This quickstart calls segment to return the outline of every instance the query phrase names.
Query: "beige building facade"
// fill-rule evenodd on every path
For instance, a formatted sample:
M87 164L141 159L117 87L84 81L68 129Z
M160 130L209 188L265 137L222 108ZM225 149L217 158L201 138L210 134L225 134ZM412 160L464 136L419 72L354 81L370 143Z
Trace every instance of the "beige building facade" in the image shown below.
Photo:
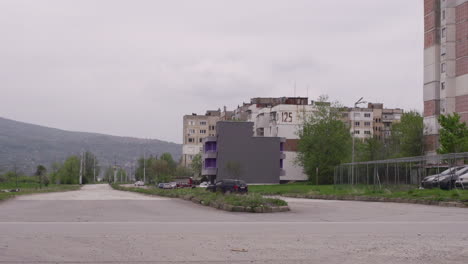
M195 155L200 154L203 146L202 141L205 138L211 136L216 136L216 123L220 120L221 116L221 110L214 110L216 111L209 110L203 115L191 114L193 115L185 115L183 118L183 138L182 161L182 165L186 166L186 167L190 166Z

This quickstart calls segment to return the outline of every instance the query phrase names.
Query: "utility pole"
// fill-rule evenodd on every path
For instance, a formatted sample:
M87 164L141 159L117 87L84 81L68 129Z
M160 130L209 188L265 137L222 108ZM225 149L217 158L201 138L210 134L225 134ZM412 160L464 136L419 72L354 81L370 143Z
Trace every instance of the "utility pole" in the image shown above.
M97 156L93 155L94 159L93 169L94 179L94 183L96 183L96 157Z
M352 125L353 129L352 134L352 163L351 170L352 168L351 177L352 185L354 185L354 171L355 153L355 131L353 123ZM356 109L359 104L363 104L367 103L366 101L362 101L363 99L363 97L362 96L359 100L354 103L354 107ZM354 118L354 114L352 123L353 122L355 121ZM353 108L353 113L354 111L354 109Z
M18 189L18 180L17 169L16 160L14 163L14 168L15 180L16 184L15 182L16 189Z
M117 180L117 167L116 162L116 158L114 155L114 184Z
M83 151L80 156L80 165L79 178L79 182L80 186L82 184L83 168Z
M144 172L143 170L144 174L144 182L146 185L146 151L144 151Z

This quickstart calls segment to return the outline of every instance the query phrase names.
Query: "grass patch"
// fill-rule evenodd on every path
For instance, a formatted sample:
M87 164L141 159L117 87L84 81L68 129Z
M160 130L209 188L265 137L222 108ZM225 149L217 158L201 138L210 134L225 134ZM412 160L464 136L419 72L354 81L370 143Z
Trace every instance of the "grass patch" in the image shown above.
M225 204L236 206L253 207L251 208L258 207L287 206L287 204L284 200L272 198L264 198L260 193L238 194L231 194L227 195L220 193L215 193L207 191L204 189L199 188L165 189L160 189L155 187L151 187L147 189L143 188L129 187L125 187L115 184L110 185L115 189L125 191L131 191L151 195L155 195L174 198L183 198L189 196L198 199L206 204L212 203Z
M395 185L383 186L381 188L365 185L335 185L310 185L306 183L290 183L292 184L270 185L253 185L249 186L249 192L265 195L274 195L293 196L298 194L309 195L324 195L347 196L363 196L380 197L393 198L414 199L440 201L468 202L468 190L455 189L450 191L438 189L424 189L420 190L417 186L407 185Z
M32 183L18 183L18 187L20 190L20 192L9 192L11 193L0 192L0 201L15 197L15 196L22 195L38 193L59 192L76 190L80 189L80 185L63 185L49 184L47 187L43 186L39 188L38 184ZM16 184L9 182L0 183L0 190L8 189L16 189Z

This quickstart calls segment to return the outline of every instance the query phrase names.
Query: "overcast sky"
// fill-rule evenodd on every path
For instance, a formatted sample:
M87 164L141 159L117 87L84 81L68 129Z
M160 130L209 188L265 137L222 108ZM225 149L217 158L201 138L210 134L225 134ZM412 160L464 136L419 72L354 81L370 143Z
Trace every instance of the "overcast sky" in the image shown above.
M17 120L69 130L105 133L115 135L161 139L182 143L182 116L193 112L202 113L207 109L222 108L225 104L230 110L252 97L294 96L294 82L297 96L308 95L312 99L324 93L348 106L363 95L367 101L383 102L386 107L422 110L423 38L423 0L417 0L208 0L106 0L45 1L41 0L0 0L0 116Z

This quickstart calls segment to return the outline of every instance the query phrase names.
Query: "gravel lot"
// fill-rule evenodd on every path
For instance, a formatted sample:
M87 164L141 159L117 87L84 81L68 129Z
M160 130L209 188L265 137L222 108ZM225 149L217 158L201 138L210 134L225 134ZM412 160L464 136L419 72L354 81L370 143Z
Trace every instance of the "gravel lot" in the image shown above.
M286 198L293 211L285 213L265 214L235 213L221 211L177 199L160 198L113 190L108 185L88 185L77 191L29 195L0 203L0 263L315 263L465 263L468 258L468 209L404 204L309 200Z

